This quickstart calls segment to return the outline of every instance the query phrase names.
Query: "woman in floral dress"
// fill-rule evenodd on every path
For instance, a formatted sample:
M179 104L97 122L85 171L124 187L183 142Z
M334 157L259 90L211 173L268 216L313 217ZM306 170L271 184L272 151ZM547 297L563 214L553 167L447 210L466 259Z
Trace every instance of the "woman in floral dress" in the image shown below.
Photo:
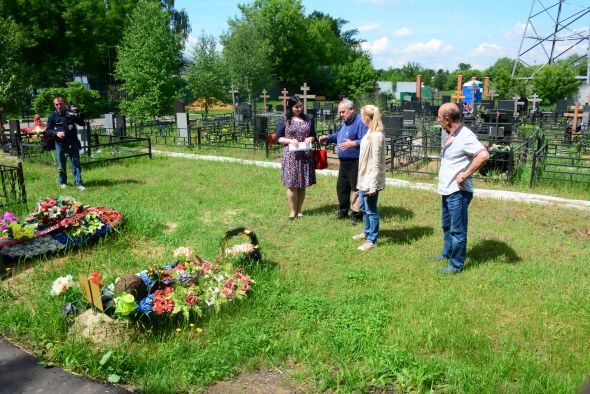
M306 116L303 112L303 103L297 95L288 99L286 116L281 119L276 129L276 141L284 146L281 160L282 168L281 182L287 187L287 195L290 211L289 220L302 216L302 207L305 197L307 187L316 183L315 164L311 145L316 139L314 124L312 118Z

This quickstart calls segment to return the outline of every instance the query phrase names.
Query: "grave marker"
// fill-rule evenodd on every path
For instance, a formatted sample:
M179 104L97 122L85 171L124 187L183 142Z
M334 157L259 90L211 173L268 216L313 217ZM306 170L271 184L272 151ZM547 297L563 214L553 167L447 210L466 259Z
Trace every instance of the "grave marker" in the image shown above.
M494 89L490 89L489 93L489 97L490 97L492 101L494 101L496 96L495 91Z
M236 107L236 98L235 100L236 95L238 92L237 88L232 84L229 91L232 96L232 108L235 115Z
M181 113L176 113L178 138L181 139L186 140L189 147L192 145L190 129L189 117L188 113L183 112Z
M542 99L535 93L529 97L528 98L529 101L532 102L532 111L533 113L536 112L536 104L542 102Z
M451 96L451 98L455 99L455 103L459 103L465 96L462 95L462 76L460 73L457 78L457 87L456 92L454 96Z
M514 102L514 109L513 116L516 118L518 115L518 106L520 105L524 105L524 102L517 101L521 98L519 95L515 95L513 98Z
M304 113L307 114L307 99L314 99L315 97L315 95L308 95L307 93L310 89L310 87L308 87L306 82L303 83L305 84L301 87L299 88L303 91L303 95L300 97L303 98L303 104Z
M417 75L416 78L416 100L419 101L421 100L421 75Z
M281 90L282 96L278 96L280 97L278 98L283 100L283 113L286 114L287 103L285 102L291 97L286 95L289 93L286 89L287 88L283 88L282 92Z
M482 100L486 100L488 97L489 81L489 77L484 77L484 82L483 95ZM493 101L493 98L492 99Z
M578 119L581 117L580 112L580 107L581 107L580 103L576 103L575 110L574 108L574 113L564 113L564 117L568 117L566 118L572 117L573 119L572 135L576 135L577 131L577 127Z
M262 90L262 95L258 96L261 98L263 98L264 104L264 110L266 113L267 109L267 99L271 97L267 94L266 88Z

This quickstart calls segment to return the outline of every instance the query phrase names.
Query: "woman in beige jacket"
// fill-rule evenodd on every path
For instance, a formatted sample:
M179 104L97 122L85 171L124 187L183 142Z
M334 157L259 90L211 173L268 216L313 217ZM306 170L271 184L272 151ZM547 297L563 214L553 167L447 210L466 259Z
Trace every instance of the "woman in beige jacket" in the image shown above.
M369 130L361 140L360 148L359 167L357 185L365 227L363 232L352 237L356 240L366 240L363 244L357 248L360 250L368 250L375 247L379 229L379 218L377 204L379 191L385 188L385 140L383 130L383 125L378 107L371 105L366 105L361 108L361 114L363 123L367 125Z

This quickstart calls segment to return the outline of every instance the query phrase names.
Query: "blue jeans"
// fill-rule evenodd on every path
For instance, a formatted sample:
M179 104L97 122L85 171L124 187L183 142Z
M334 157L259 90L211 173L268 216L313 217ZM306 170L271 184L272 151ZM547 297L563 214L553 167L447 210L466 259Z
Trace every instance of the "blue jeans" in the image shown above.
M363 213L363 217L365 225L364 232L367 240L375 244L378 236L379 226L379 218L377 206L379 191L373 196L369 196L367 192L361 191L359 189L359 194L361 209Z
M461 190L446 196L442 196L442 226L444 239L442 255L449 260L449 264L454 268L461 270L463 268L466 254L468 219L468 207L473 197L473 193Z
M82 186L81 169L80 163L79 148L77 143L73 143L69 148L60 143L56 143L56 159L58 170L58 184L63 185L67 184L67 175L66 171L67 167L66 154L70 159L72 167L74 182L74 186Z

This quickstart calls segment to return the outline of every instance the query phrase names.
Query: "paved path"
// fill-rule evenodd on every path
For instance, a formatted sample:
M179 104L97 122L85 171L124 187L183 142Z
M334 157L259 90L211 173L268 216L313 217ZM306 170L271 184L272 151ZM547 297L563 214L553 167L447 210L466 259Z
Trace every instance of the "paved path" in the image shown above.
M0 336L0 393L23 394L43 393L60 394L100 394L104 393L117 394L131 393L122 387L106 384L101 384L88 379L65 371L59 368L46 368L38 364L38 359L16 347Z
M572 199L527 193L499 190L475 189L475 195L479 198L492 198L502 200L513 201L550 206L557 206L565 208L571 208L583 210L590 210L590 201ZM153 150L153 154L180 158L215 161L232 162L275 168L280 168L282 164L275 162L258 161L223 157L171 152L165 151ZM434 185L427 183L414 182L391 178L387 178L386 183L393 186L423 190L436 193L438 189ZM338 170L317 170L319 174L337 176Z

